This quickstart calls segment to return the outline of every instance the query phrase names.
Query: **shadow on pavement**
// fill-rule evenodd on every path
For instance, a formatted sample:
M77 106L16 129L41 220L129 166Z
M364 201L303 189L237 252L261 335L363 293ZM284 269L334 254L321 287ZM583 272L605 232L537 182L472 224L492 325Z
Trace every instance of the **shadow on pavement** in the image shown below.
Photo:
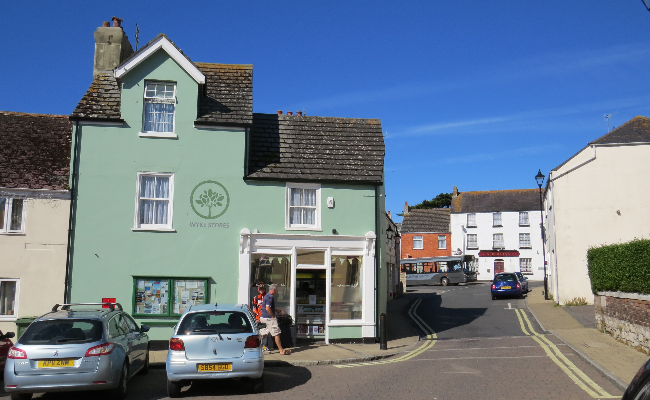
M441 307L442 299L440 295L436 294L432 294L426 297L426 302L421 303L433 312L433 318L430 318L431 326L436 333L440 333L448 330L467 325L485 314L488 308L449 308Z

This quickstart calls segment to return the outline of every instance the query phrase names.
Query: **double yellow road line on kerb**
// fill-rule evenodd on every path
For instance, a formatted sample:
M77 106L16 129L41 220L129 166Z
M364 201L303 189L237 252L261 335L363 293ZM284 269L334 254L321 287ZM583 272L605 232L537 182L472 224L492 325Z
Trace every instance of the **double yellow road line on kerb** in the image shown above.
M424 342L420 347L400 357L393 359L360 363L339 365L334 366L338 368L352 368L361 366L365 366L387 364L406 361L411 359L421 354L434 346L437 340L437 336L431 327L430 327L417 315L416 310L419 305L422 301L422 298L418 298L410 308L408 313L418 326L426 335Z
M579 369L549 340L543 335L536 333L533 327L525 312L519 309L515 309L521 328L525 335L529 336L538 343L552 361L561 368L564 373L578 386L594 398L619 398L619 396L613 396L609 394Z

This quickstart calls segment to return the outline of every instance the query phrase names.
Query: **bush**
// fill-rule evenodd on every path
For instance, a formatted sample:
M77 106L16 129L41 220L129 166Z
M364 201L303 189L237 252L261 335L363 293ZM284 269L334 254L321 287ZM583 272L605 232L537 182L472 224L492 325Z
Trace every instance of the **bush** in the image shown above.
M635 240L627 243L588 248L587 254L588 267L593 293L604 291L618 291L632 293L650 294L650 240Z

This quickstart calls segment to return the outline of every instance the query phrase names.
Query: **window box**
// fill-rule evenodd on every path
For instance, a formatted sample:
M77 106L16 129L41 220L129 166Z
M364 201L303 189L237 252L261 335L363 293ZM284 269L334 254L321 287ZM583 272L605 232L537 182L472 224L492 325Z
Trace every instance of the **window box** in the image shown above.
M179 278L136 276L133 282L133 315L139 317L165 317L180 316L188 306L209 303L209 283L208 278L184 277Z

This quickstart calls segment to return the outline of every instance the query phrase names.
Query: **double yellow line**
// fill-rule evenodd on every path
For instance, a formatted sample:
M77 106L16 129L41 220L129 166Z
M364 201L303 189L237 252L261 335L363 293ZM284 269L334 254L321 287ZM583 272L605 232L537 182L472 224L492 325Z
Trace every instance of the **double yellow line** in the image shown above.
M406 361L411 359L426 351L435 345L437 338L436 334L416 312L418 307L422 301L422 298L418 298L410 308L408 314L414 321L422 331L426 334L425 341L420 347L400 357L394 359L368 362L351 364L335 365L338 368L352 368L362 366L380 365Z
M553 343L544 336L537 333L533 327L525 312L519 309L515 309L521 328L525 335L530 336L537 342L551 360L562 369L569 378L578 386L594 398L619 398L619 396L613 396L609 394L579 369L565 356L560 351ZM530 331L529 334L526 325Z

